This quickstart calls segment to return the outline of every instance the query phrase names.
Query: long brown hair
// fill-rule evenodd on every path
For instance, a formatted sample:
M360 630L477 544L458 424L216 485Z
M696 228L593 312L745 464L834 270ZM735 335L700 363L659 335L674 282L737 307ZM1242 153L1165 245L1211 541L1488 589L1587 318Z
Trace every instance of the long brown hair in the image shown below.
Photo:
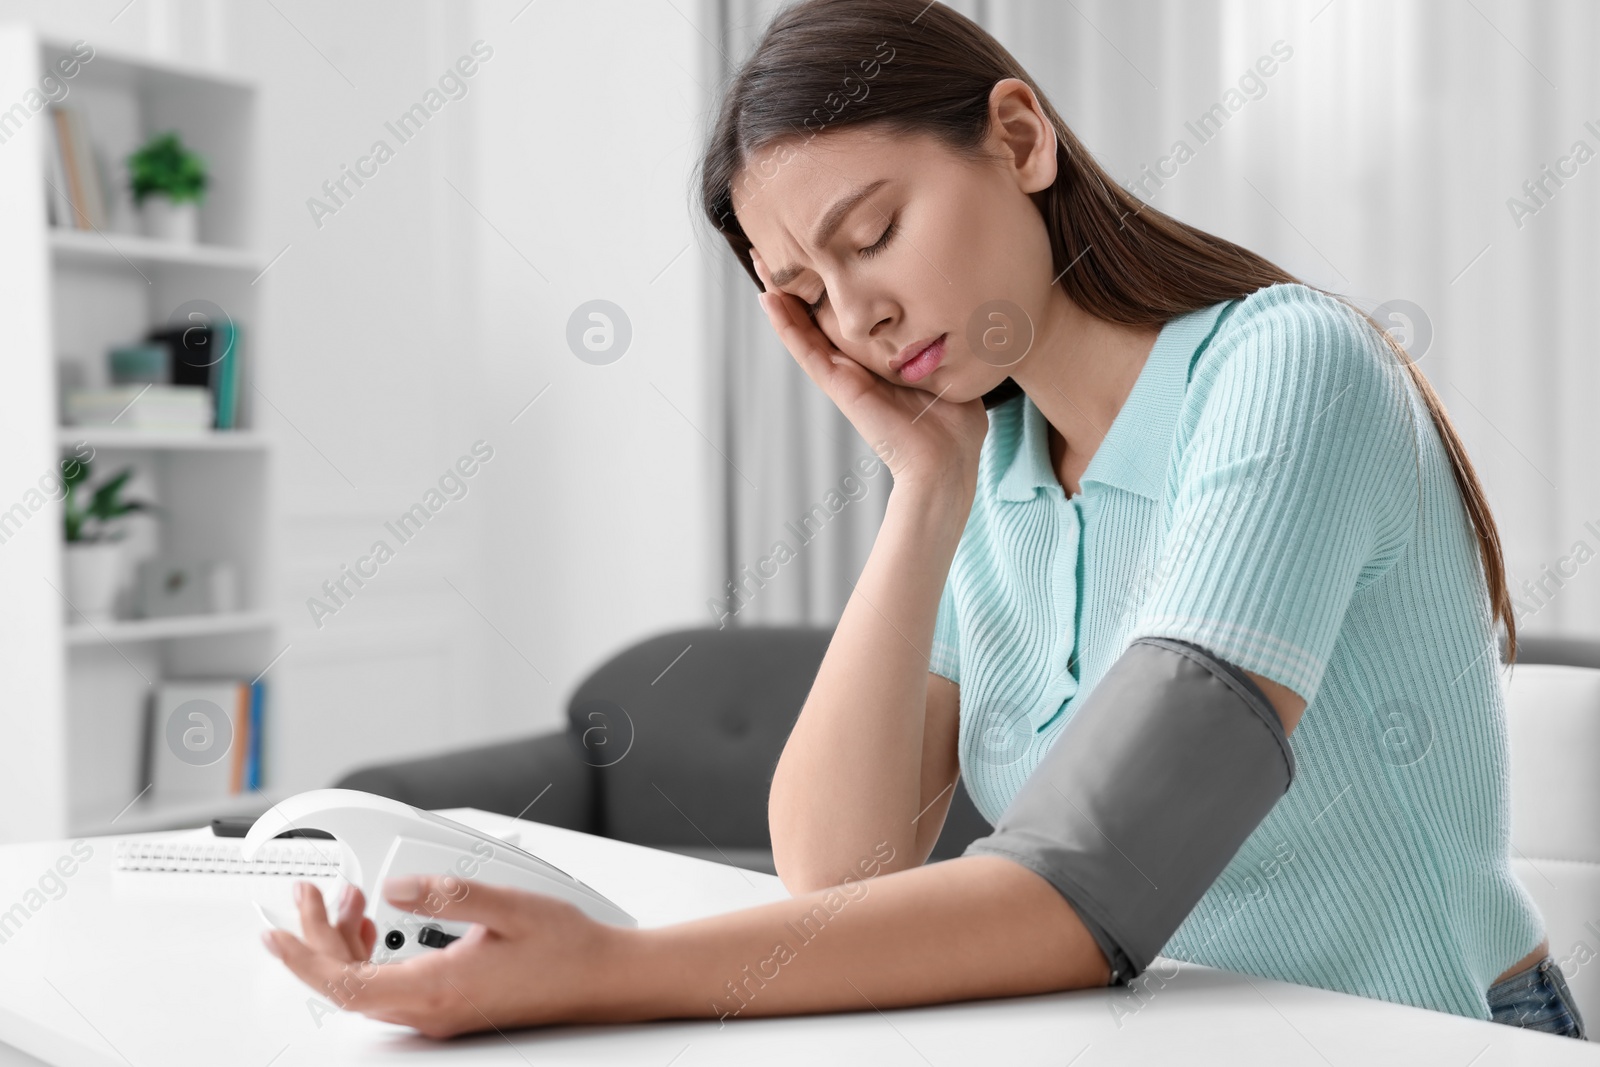
M983 159L990 90L1001 79L1016 78L1030 86L1057 135L1057 177L1052 186L1034 195L1049 234L1058 283L1078 306L1104 320L1130 325L1160 325L1175 317L1279 283L1299 283L1299 279L1250 250L1172 218L1138 199L1111 179L1074 135L1026 71L986 30L943 4L924 0L805 0L779 11L726 89L699 166L700 206L759 288L761 284L750 257L751 243L733 213L733 185L742 179L746 193L757 196L767 175L746 166L758 151L791 139L805 141L829 128L873 124L889 133L934 135L963 158ZM1474 468L1439 398L1402 345L1371 316L1338 294L1329 294L1355 309L1379 333L1407 371L1432 416L1476 536L1494 618L1505 624L1508 663L1516 658L1516 628L1498 531ZM1020 394L1020 387L1010 378L982 398L987 408Z

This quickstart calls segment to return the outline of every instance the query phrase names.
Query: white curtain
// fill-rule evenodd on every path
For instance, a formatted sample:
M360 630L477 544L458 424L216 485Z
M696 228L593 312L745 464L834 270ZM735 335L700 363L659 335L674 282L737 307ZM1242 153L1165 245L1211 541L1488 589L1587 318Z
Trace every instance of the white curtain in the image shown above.
M1450 412L1482 479L1501 530L1523 633L1600 633L1600 421L1594 418L1600 387L1594 319L1600 280L1600 6L1581 0L1529 4L1506 0L1417 0L1400 6L1376 0L993 0L954 6L983 24L1020 61L1107 170L1165 212L1257 250L1308 282L1347 295L1370 310L1386 305L1405 314L1394 320ZM813 504L867 447L773 340L745 278L724 264L728 455L757 488L732 474L729 501L729 574L766 553L775 530ZM885 475L740 613L740 620L835 621L871 545L889 485ZM768 0L723 0L725 51L741 60L775 6Z

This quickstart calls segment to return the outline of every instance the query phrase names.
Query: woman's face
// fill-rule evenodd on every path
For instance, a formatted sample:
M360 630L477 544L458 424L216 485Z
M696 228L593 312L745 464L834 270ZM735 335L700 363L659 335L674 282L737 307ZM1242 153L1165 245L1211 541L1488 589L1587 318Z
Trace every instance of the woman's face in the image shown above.
M778 288L815 307L815 323L842 353L894 384L921 389L958 403L980 397L1017 370L1005 347L991 344L997 326L1035 332L1050 312L1052 259L1044 220L1029 194L1055 180L1054 139L1038 114L1031 133L1026 120L999 123L989 146L1000 162L970 162L956 156L930 135L890 134L866 125L827 131L804 143L780 143L753 157L733 186L733 209ZM897 372L907 345L913 353L942 336L944 356L932 372L910 383ZM975 356L971 338L977 338L982 359Z

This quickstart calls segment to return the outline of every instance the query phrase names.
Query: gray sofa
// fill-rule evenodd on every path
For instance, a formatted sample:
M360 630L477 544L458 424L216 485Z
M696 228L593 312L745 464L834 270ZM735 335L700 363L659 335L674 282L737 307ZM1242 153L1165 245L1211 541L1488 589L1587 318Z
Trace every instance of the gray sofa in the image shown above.
M1571 636L1534 636L1519 636L1518 663L1574 666L1600 669L1600 639ZM1502 635L1499 644L1501 662L1505 661L1506 643Z
M833 629L806 627L750 627L735 629L685 629L656 635L621 651L599 666L578 686L568 705L566 729L420 759L361 768L335 784L386 796L426 809L472 807L773 873L766 802L772 772L822 661ZM991 829L960 785L932 859L952 858Z

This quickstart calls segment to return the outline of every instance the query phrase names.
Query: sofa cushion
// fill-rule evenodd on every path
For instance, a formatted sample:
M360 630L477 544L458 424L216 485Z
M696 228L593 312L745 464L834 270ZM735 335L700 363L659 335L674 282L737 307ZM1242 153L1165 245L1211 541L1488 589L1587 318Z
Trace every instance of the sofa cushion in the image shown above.
M1600 669L1535 663L1514 665L1507 675L1507 716L1510 745L1512 842L1517 852L1527 859L1560 859L1600 863L1600 718ZM1594 915L1600 918L1600 900Z

